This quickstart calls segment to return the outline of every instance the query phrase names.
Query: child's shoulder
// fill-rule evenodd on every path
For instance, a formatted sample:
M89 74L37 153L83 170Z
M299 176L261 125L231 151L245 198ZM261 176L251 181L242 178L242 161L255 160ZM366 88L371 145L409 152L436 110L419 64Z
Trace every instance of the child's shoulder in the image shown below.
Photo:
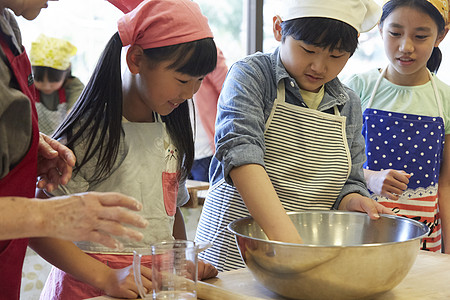
M347 84L355 82L359 82L363 83L366 82L371 82L376 81L378 77L380 74L380 69L376 68L372 69L364 72L347 74L340 76L341 80L344 84Z
M436 83L436 85L439 91L440 90L446 92L445 94L447 95L450 94L450 85L444 82L438 77L437 78L436 74L433 74L433 77Z
M361 73L351 74L346 76L341 79L343 83L351 89L357 92L360 96L373 89L375 85L380 74L380 70L375 68L368 71Z
M227 78L233 77L234 78L253 78L258 81L272 80L273 77L275 77L274 67L274 63L271 55L263 53L256 53L245 57L235 62L230 68Z
M267 53L258 52L253 54L252 54L240 59L233 64L232 67L241 66L239 67L247 66L253 68L262 68L264 69L271 66L272 64L272 55Z
M8 9L3 9L2 11L0 8L0 29L5 35L10 36L15 47L20 51L22 42L22 38L19 26L15 17Z

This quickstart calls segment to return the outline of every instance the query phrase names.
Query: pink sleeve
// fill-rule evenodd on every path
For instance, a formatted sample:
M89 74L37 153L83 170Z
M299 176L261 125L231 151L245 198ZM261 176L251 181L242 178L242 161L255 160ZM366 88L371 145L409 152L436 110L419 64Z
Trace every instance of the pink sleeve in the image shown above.
M225 58L221 50L217 47L217 64L216 69L205 77L200 88L194 97L197 110L199 115L197 116L201 121L204 128L211 140L214 138L214 129L217 110L217 104L224 80L225 80L228 70Z

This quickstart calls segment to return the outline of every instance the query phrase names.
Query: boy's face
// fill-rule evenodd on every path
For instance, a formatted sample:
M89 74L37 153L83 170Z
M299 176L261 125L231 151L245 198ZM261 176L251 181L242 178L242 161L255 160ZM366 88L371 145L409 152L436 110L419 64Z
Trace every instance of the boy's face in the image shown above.
M336 77L344 67L350 57L350 53L336 49L330 52L328 48L317 47L292 38L291 36L287 36L284 42L281 43L280 50L281 60L287 71L296 81L301 89L312 92L318 92L323 85Z

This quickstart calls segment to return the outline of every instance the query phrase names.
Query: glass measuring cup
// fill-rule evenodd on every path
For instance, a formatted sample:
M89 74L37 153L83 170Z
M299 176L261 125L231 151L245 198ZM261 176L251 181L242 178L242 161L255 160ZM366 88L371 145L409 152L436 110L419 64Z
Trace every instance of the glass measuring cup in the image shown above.
M198 253L212 245L208 243L197 244L192 241L182 240L174 240L172 241L165 241L154 244L152 244L150 249L140 249L134 251L133 267L135 280L138 287L139 293L142 299L182 299L197 299L197 293L196 288L198 269ZM153 291L147 294L141 280L141 261L147 256L151 256L152 266L152 281Z

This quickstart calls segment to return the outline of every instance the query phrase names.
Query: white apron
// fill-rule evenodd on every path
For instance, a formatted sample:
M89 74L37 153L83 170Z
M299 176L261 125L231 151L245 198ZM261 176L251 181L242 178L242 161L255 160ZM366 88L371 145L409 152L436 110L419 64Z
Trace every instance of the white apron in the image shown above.
M372 194L372 198L392 210L399 215L411 218L424 223L430 227L430 236L423 239L421 249L440 252L441 246L441 227L438 206L438 200L437 196L440 165L442 159L445 137L445 130L442 105L433 77L429 74L439 112L439 117L433 117L393 112L370 108L375 97L378 88L387 68L385 68L381 73L377 81L366 109L363 114L363 133L366 143L366 152L367 160L363 167L376 171L390 169L403 170L408 173L412 174L406 191L395 201L379 195Z
M345 130L346 117L340 116L336 106L334 115L325 113L291 104L285 102L284 80L278 85L277 96L269 118L266 123L266 129L264 134L266 151L265 156L265 167L280 200L286 211L298 211L312 209L330 210L335 202L350 173L351 167L351 160ZM202 241L211 241L214 246L198 254L201 258L215 265L219 271L225 271L245 267L237 249L234 236L227 230L227 226L231 221L249 215L248 211L236 188L222 180L210 189L207 196L197 230L196 239Z
M77 246L88 253L93 253L97 259L113 268L122 268L132 264L134 248L149 248L151 244L159 241L172 239L174 216L177 204L178 185L177 174L177 152L170 140L163 123L159 121L152 123L136 123L128 122L123 124L127 152L120 166L113 171L108 179L89 189L101 192L120 192L133 197L143 204L143 209L139 214L149 221L149 225L144 229L139 229L144 235L143 240L138 242L122 238L118 238L125 245L120 254L111 249L99 244L90 242L76 242ZM40 300L78 300L103 295L104 293L78 280L53 266L41 295Z

